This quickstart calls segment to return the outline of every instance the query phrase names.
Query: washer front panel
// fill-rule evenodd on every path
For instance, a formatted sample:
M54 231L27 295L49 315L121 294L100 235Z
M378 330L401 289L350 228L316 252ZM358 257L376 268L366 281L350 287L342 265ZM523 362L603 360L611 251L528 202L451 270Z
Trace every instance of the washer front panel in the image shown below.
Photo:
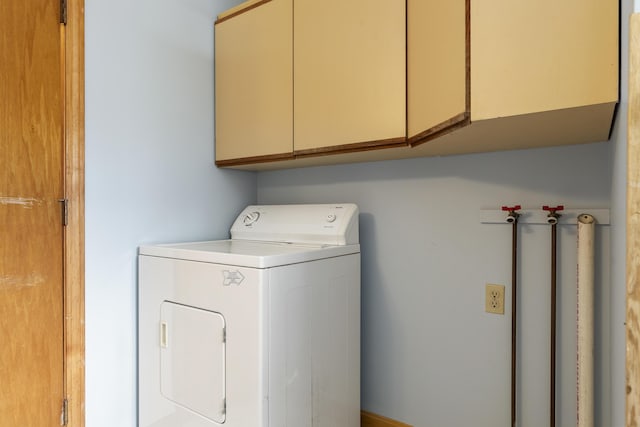
M268 344L264 338L268 320L268 270L255 269L150 256L139 256L139 427L187 426L192 427L266 427L268 423L268 364ZM223 323L226 330L226 342L224 346L226 413L222 424L218 410L223 392L217 389L210 413L201 409L204 405L193 400L193 396L180 390L169 390L165 380L173 376L167 372L171 363L162 354L162 322L172 316L174 325L178 313L181 332L177 335L168 334L168 345L176 344L175 339L184 340L180 348L195 345L195 340L202 338L210 341L211 348L207 351L216 357L220 356L218 344L213 343L219 335ZM178 369L190 369L183 365L190 360L196 364L193 349L178 356ZM217 367L202 373L210 378L203 387L211 386L219 372ZM191 312L181 307L190 307L200 311ZM211 328L211 335L204 331L198 328ZM187 374L195 377L197 368ZM192 323L201 323L197 328L191 328ZM219 367L222 362L214 360L214 364ZM190 336L187 329L196 334ZM220 313L223 319L213 313Z

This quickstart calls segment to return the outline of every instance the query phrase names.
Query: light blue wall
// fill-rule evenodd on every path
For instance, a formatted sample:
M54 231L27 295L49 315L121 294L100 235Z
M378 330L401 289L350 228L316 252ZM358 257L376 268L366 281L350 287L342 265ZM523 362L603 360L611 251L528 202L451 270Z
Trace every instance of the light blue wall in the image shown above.
M509 424L510 317L483 313L484 283L507 284L507 313L510 309L509 227L479 224L478 210L521 202L526 208L561 203L569 207L610 207L612 225L598 228L596 319L595 426L624 427L625 391L625 219L628 52L628 19L633 3L622 1L621 22L621 101L611 142L535 150L408 160L258 173L258 203L357 202L361 209L363 311L362 408L404 421L416 427L431 426L460 426L491 427ZM521 238L520 328L519 425L548 425L548 330L549 324L548 257L548 228L523 226ZM575 425L575 229L564 227L560 234L558 409L557 426Z
M361 208L363 338L362 377L362 408L417 426L459 426L492 427L509 424L510 344L510 317L484 313L484 287L487 282L507 285L507 314L511 311L510 227L506 225L482 225L479 218L479 209L499 209L501 205L519 203L528 208L560 204L574 208L608 208L610 203L612 144L602 143L579 146L512 152L395 161L260 173L258 179L258 199L260 203L356 202ZM520 327L520 425L540 426L548 424L549 226L522 226L521 242ZM559 411L557 425L568 426L575 421L575 247L575 227L561 227L560 238L559 325ZM609 249L610 227L604 226L598 229L597 377L597 425L610 425L609 322L610 310Z
M240 209L256 200L256 182L254 173L217 170L213 164L213 24L216 14L240 1L179 0L88 0L86 4L86 412L88 427L136 426L136 247L142 243L227 237L230 224Z
M262 203L353 201L360 205L363 255L363 408L420 426L492 426L508 424L509 317L483 313L483 289L486 282L504 283L509 301L509 228L479 224L478 210L518 202L530 207L559 203L574 207L611 207L613 225L599 230L597 332L597 425L624 426L624 193L626 150L626 96L627 16L633 4L623 1L622 101L612 142L573 147L291 170L256 174L221 170L213 168L213 21L217 13L241 2L237 0L128 0L90 0L86 2L86 70L87 86L86 191L87 427L135 426L135 385L136 311L135 250L140 243L226 237L229 225L241 207L258 199ZM547 228L531 227L522 230L521 307L522 399L522 425L545 425L546 413L547 295ZM558 422L573 421L573 321L575 308L573 231L563 228L560 235L562 263L561 290L561 412Z

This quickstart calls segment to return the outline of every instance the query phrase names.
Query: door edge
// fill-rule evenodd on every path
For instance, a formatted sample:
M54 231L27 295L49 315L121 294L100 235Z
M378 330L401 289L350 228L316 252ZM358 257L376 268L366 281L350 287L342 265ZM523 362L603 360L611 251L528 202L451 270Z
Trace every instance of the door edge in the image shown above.
M65 28L64 50L65 88L64 102L65 125L65 163L64 178L65 196L68 201L68 223L64 230L64 333L65 337L64 350L64 364L65 396L68 401L67 412L68 427L85 427L85 330L84 326L85 312L85 256L84 209L85 205L84 186L85 122L84 57L84 0L67 0L67 22Z

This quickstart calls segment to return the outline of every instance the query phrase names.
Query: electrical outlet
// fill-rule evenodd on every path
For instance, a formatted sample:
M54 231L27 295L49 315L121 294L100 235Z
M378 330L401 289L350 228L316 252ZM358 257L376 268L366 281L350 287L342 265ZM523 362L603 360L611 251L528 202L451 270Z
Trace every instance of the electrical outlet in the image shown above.
M504 314L505 288L503 285L488 284L486 285L485 300L485 311L489 313Z

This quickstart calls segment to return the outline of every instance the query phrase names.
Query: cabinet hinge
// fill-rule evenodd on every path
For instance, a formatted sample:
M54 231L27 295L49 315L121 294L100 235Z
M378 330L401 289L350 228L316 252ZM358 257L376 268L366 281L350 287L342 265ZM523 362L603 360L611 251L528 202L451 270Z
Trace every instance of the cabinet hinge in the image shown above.
M68 423L68 400L66 397L63 401L62 405L61 414L60 425L65 427Z
M67 227L68 223L68 199L64 198L65 199L61 199L57 200L61 203L62 211L62 225Z
M60 23L64 25L68 24L67 23L67 0L60 0Z

